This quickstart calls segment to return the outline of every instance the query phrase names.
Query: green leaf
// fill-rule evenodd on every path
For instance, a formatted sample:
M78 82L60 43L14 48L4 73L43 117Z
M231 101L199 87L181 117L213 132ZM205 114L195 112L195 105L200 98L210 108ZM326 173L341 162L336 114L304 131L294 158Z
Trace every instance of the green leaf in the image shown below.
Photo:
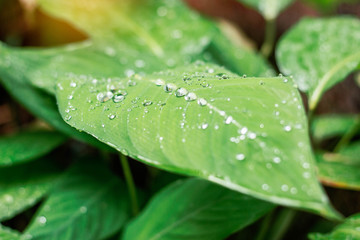
M356 190L360 190L360 158L359 160L360 152L360 141L352 144L341 149L339 153L331 153L317 154L317 158L319 171L319 177L321 181L325 184L329 186L340 188L351 189Z
M199 240L224 239L232 233L245 227L258 219L272 209L274 205L247 196L221 187L200 179L191 179L178 181L168 186L154 197L139 217L138 217L126 228L123 240L154 240L159 239L163 240L194 239Z
M335 17L326 19L303 19L285 35L282 38L276 52L276 56L281 72L287 75L293 75L300 89L309 95L309 104L310 110L314 110L323 93L337 83L341 81L350 73L359 67L360 59L360 35L356 33L360 32L360 20L354 17Z
M346 221L337 227L330 233L326 234L314 233L309 235L310 240L343 240L347 239L352 240L360 240L360 214L357 214L347 218Z
M320 115L322 116L317 116L313 119L311 127L311 131L313 136L317 141L325 139L343 135L346 133L356 125L360 119L357 115Z
M42 156L56 148L67 139L62 135L57 132L53 132L41 130L39 131L30 131L22 132L9 136L4 136L0 137L0 167L26 162Z
M128 210L129 206L126 193L127 193L125 185L107 169L99 163L87 159L72 168L71 168L64 177L62 182L52 193L49 198L45 201L24 233L25 236L35 240L42 239L50 240L55 239L69 240L76 239L80 240L103 239L112 235L120 229L128 217Z
M39 161L35 161L15 166L0 168L0 221L10 219L14 216L37 203L52 187L57 178L59 170L54 165L50 163L48 159L46 159Z
M20 234L14 230L11 229L3 226L1 224L0 226L0 239L3 240L13 240L20 239Z
M253 8L261 13L264 17L264 18L268 20L272 20L276 18L282 10L286 8L289 4L293 2L295 0L237 0Z
M171 71L162 72L144 77L137 75L120 81L111 79L94 82L92 78L72 77L60 80L58 84L57 97L60 111L64 118L71 126L89 133L125 154L148 164L167 170L208 179L229 188L275 203L307 209L326 215L332 215L327 198L317 181L307 131L307 122L298 91L287 78L242 78L214 65L205 65L199 63ZM181 88L176 97L174 84ZM72 105L77 111L67 112ZM112 88L116 96L111 99L112 92L108 88ZM71 82L76 83L76 87L71 87Z

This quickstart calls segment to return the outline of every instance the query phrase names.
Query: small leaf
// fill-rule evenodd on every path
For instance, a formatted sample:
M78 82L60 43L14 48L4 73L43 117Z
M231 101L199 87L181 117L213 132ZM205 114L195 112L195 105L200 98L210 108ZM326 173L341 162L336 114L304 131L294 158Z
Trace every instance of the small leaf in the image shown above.
M318 167L319 171L319 177L323 184L334 187L341 188L356 190L360 190L360 142L358 142L350 145L341 149L339 153L331 153L317 154Z
M9 228L5 227L1 225L0 226L0 239L3 240L15 240L20 239L20 234L16 231Z
M356 115L320 115L322 116L317 116L313 118L311 129L312 134L314 138L318 141L334 137L343 135L355 126L360 121L360 117Z
M139 217L138 217L126 228L123 240L157 240L155 239L168 240L193 239L199 240L224 239L232 233L245 227L258 219L272 209L274 205L258 200L199 179L191 179L178 181L168 186L154 197Z
M66 139L65 137L57 132L43 131L27 131L8 136L0 137L0 167L21 163L32 160L45 154L51 151L58 146L63 143Z
M43 204L24 233L25 236L35 240L44 239L45 240L53 239L70 240L75 239L80 240L103 239L110 236L119 230L124 223L128 216L128 207L126 186L102 165L87 159L87 161L77 165L70 169L64 177L62 183L55 189L47 200Z
M314 170L313 159L307 133L307 122L299 94L287 78L242 78L214 65L198 64L143 77L136 75L120 81L116 79L101 80L94 83L92 78L74 77L59 80L57 96L60 111L66 121L75 128L89 133L125 154L148 164L167 170L208 179L229 188L275 203L303 208L331 216L326 196L318 183ZM70 106L76 107L77 111L67 112ZM77 87L71 87L69 82L76 82ZM112 91L108 91L109 86L116 86Z
M293 75L300 89L309 95L309 106L311 111L315 108L324 92L345 78L350 73L359 67L360 59L360 25L360 21L354 17L336 17L325 19L303 19L285 35L282 38L276 52L276 58L280 68L281 72L287 75Z
M309 237L312 240L347 240L345 239L354 240L360 240L360 214L357 214L347 218L346 221L337 227L330 233L326 234L314 233L310 234Z
M47 159L39 161L34 161L29 163L25 163L20 165L3 168L0 168L0 221L9 219L26 209L36 204L43 196L47 194L57 179L59 170Z
M272 20L276 18L282 10L286 8L289 4L293 2L295 0L237 0L255 9L261 13L264 17L264 18L268 20Z

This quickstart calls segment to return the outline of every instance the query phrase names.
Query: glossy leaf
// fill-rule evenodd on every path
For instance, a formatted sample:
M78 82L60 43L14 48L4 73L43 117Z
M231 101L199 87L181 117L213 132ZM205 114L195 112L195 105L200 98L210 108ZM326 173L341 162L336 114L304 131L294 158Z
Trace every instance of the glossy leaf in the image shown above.
M261 13L264 17L266 19L271 20L276 18L282 10L286 8L289 4L293 2L295 0L237 0L255 9Z
M360 59L360 25L360 20L354 17L335 17L326 19L306 19L302 20L285 35L282 38L276 52L276 56L281 72L287 75L293 75L300 89L309 95L309 104L310 110L314 109L325 91L344 79L350 73L359 67Z
M322 234L318 233L310 234L309 237L312 240L348 240L346 239L353 240L360 240L360 214L356 214L346 219L346 221L337 227L330 233L326 234Z
M24 236L35 240L42 239L50 240L53 239L69 240L76 239L80 240L103 239L110 236L119 230L124 223L128 216L128 210L127 191L125 185L102 165L87 159L86 162L82 162L71 169L65 176L61 184L56 187L50 196L43 204L24 233Z
M9 219L26 209L34 205L43 197L47 194L57 179L59 170L56 169L55 166L50 163L48 159L45 159L40 161L36 161L15 166L0 168L0 221Z
M311 130L313 137L317 140L323 140L327 138L330 138L343 135L346 133L356 125L360 120L359 116L353 115L322 115L320 116L314 117L311 128Z
M67 139L63 135L57 132L43 131L27 131L25 132L21 132L17 134L9 136L4 136L0 137L0 167L16 164L32 160L43 155L44 155L57 147Z
M20 234L14 230L11 229L3 226L1 224L0 226L0 239L3 240L15 240L20 239Z
M92 78L72 77L59 81L57 96L60 111L66 121L75 128L87 132L120 151L134 158L159 168L189 175L202 177L232 189L280 204L308 209L328 216L332 215L327 199L316 179L307 131L307 122L299 94L287 78L242 78L214 65L205 65L200 63L171 71L167 71L144 77L137 75L121 80L103 80L94 82ZM75 107L75 111L68 112L69 107ZM106 89L113 89L114 95ZM71 83L76 83L76 87L71 87Z
M224 239L235 231L239 230L252 223L258 219L274 207L272 204L258 200L200 179L191 179L178 181L168 186L154 197L142 213L126 228L123 240L157 240L155 239L168 240L193 239L199 240Z
M332 153L318 154L317 157L319 172L319 176L321 181L325 184L329 186L356 190L360 190L360 142L357 142L345 147L338 153Z

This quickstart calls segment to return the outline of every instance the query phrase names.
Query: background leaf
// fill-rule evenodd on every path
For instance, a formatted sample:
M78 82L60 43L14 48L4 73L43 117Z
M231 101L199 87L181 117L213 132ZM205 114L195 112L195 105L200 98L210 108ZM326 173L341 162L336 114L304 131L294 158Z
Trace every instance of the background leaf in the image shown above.
M49 159L44 159L42 160L4 168L0 168L0 221L10 219L14 216L37 203L41 198L47 194L57 179L59 171L59 169L49 162Z
M128 217L128 207L127 193L125 185L102 165L88 159L73 167L63 178L62 183L55 189L47 200L43 204L35 216L29 227L24 231L24 236L33 239L44 239L49 240L54 239L69 240L76 239L80 240L103 239L110 236L119 230Z
M264 17L265 19L270 20L275 19L282 10L286 8L289 4L293 2L295 0L237 0L255 9L261 13Z
M300 89L309 95L309 102L310 110L314 109L323 93L337 83L341 81L350 73L359 67L360 59L360 33L360 20L354 17L336 17L325 19L303 19L286 34L282 38L278 46L276 53L276 58L281 72L287 75L293 75Z
M343 239L359 240L360 238L360 214L357 214L347 218L345 222L334 229L331 233L327 234L320 234L318 233L314 234L310 234L309 237L312 240L345 240Z
M339 153L330 153L318 154L317 157L319 172L319 176L321 181L325 184L329 186L348 189L360 190L360 141L352 144L341 149Z
M273 205L230 190L199 179L191 179L178 181L168 186L154 197L140 216L137 217L126 229L123 239L128 240L136 239L141 240L169 239L173 240L188 239L186 240L194 239L199 240L224 239L232 233L252 223L269 211L274 207Z
M60 145L66 140L65 136L57 132L53 132L41 130L39 131L31 131L21 132L14 135L8 136L4 136L0 137L0 167L5 166L16 164L32 160L43 155L44 155Z
M263 199L280 204L299 207L331 216L328 201L316 179L307 131L307 123L299 94L287 78L241 78L213 65L204 65L199 63L187 67L143 77L136 75L121 81L111 79L94 82L92 78L73 77L62 80L58 85L57 97L60 110L64 118L69 124L94 136L125 154L141 161L163 169L194 176L199 176L227 187ZM116 97L111 98L112 92L106 90L112 88ZM75 111L66 111L73 106ZM180 88L175 92L176 88L173 84Z

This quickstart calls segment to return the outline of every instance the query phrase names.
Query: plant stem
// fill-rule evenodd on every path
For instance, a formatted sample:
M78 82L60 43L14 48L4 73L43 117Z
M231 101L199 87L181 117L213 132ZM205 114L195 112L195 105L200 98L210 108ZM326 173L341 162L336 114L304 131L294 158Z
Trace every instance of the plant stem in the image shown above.
M275 41L276 33L276 19L268 19L266 21L265 38L262 46L260 51L264 57L268 58L270 55L272 53Z
M270 227L270 223L272 219L274 211L274 210L272 211L266 215L266 216L263 220L261 225L260 228L259 232L256 238L256 240L264 240L268 231L269 227Z
M273 225L272 229L274 229L274 230L269 237L268 240L279 240L283 239L283 238L292 222L292 221L296 214L296 211L292 209L288 208L283 208L278 215L276 220L274 224Z
M123 170L129 193L131 203L132 211L133 215L136 216L139 212L138 200L137 199L136 190L132 175L128 162L128 160L126 156L122 154L119 154L120 159Z
M334 149L334 152L339 152L341 148L342 148L347 145L348 145L351 140L357 133L360 129L360 115L358 115L356 120L354 124L342 137L337 144Z

